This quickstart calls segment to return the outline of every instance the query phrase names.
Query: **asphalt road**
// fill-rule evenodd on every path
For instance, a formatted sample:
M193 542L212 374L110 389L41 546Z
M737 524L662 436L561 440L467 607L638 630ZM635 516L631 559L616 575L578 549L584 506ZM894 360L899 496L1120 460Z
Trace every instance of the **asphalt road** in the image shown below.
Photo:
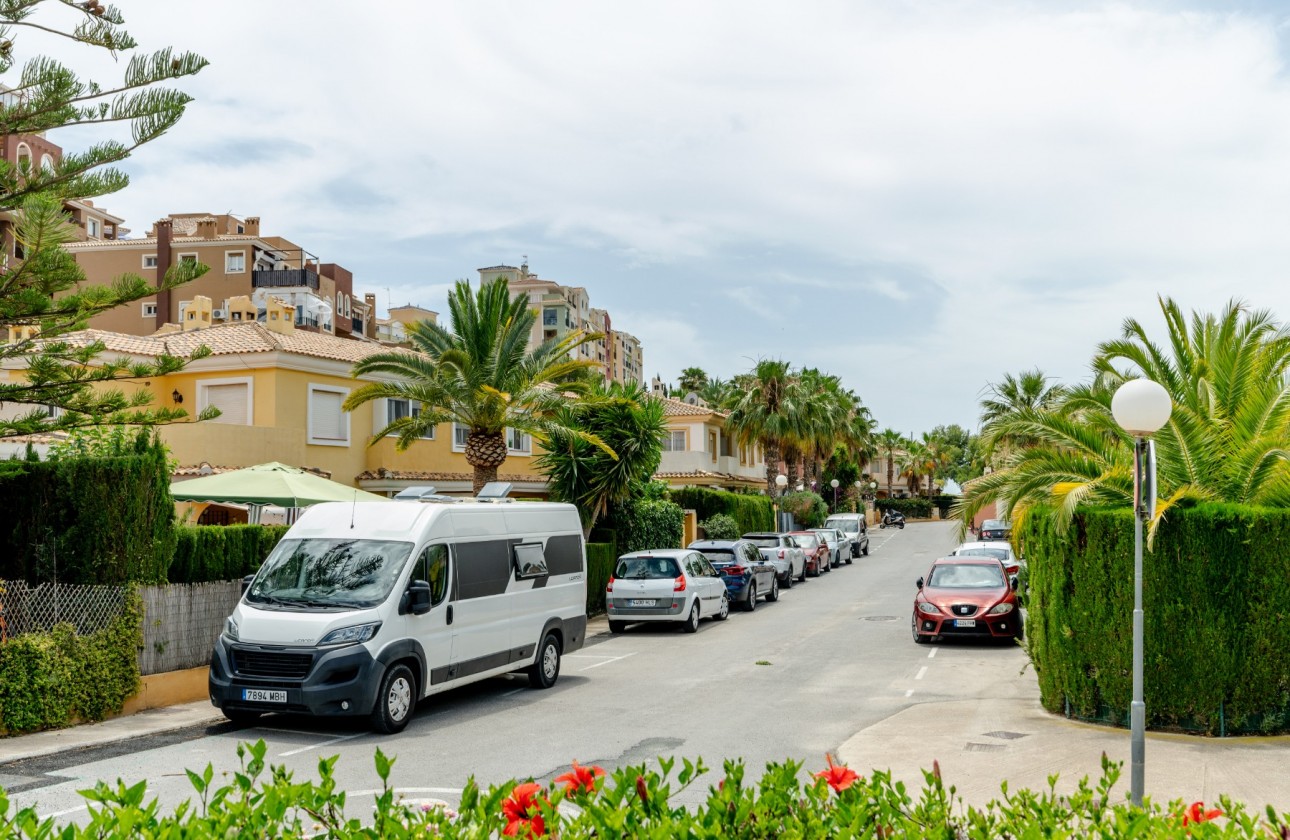
M336 725L298 717L270 716L251 728L224 724L0 767L0 784L10 789L15 806L35 805L41 815L74 819L85 810L78 792L100 779L148 780L150 792L170 806L193 795L183 768L200 769L210 761L218 772L237 768L236 743L264 739L271 762L293 769L299 778L313 775L319 758L339 754L336 776L356 807L379 786L371 758L376 745L397 758L391 782L409 797L452 800L470 774L483 783L530 777L543 781L566 771L571 760L612 768L669 755L699 757L718 770L724 757L742 756L753 770L790 756L816 768L855 733L921 701L985 696L993 673L1022 666L1025 654L1006 645L958 644L918 647L910 639L909 625L915 579L956 543L950 523L921 523L900 531L872 529L871 555L782 592L778 604L760 603L754 613L735 612L727 623L703 622L697 634L687 635L666 626L635 625L624 635L611 636L603 622L594 623L587 647L565 657L558 685L547 691L531 690L522 676L494 679L427 700L404 732L394 736L372 735L361 722ZM700 784L681 799L701 800L707 785Z

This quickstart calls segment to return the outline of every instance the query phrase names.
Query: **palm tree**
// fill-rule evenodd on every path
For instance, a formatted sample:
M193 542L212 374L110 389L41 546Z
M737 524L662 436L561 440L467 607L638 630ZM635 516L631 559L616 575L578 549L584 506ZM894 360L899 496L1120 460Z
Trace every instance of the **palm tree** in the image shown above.
M708 376L702 368L696 367L687 367L682 371L678 381L679 389L680 394L683 396L691 392L700 392L708 380Z
M893 429L887 428L877 435L874 440L875 447L878 453L885 456L887 460L887 492L889 499L892 495L896 453L904 451L907 444L903 435Z
M612 453L596 436L562 426L558 418L571 393L578 394L588 386L582 372L596 363L571 359L571 352L582 344L599 339L599 335L574 332L559 340L550 340L529 352L526 347L536 315L524 297L511 300L504 278L482 284L476 294L467 281L459 281L448 299L453 331L430 321L415 322L407 331L415 352L393 351L375 354L355 364L353 376L391 376L396 380L367 383L350 394L343 407L349 411L378 398L405 399L420 407L419 413L394 420L374 435L369 445L385 437L395 436L400 452L442 423L454 422L469 429L465 445L466 460L474 469L473 484L476 494L495 477L508 452L505 430L517 430L543 443L553 432L571 433Z
M543 453L534 463L547 477L552 499L574 503L579 508L586 535L611 507L626 502L641 484L650 480L661 462L662 440L666 427L662 400L651 397L640 384L605 383L601 381L594 384L583 400L566 404L557 415L559 427L551 431ZM575 429L599 439L613 450L613 455L588 442L583 435L568 433L565 429Z
M781 456L781 447L796 435L799 410L799 393L795 387L788 362L777 360L763 360L757 364L751 373L742 377L743 390L734 400L727 421L731 434L742 444L759 443L765 455L766 465L767 491L773 495L775 488L774 480Z
M697 392L700 398L710 407L716 409L723 409L729 407L731 401L739 396L740 390L732 380L723 380L719 378L713 378L706 381Z
M996 447L1006 450L1021 448L1034 444L1035 440L1024 436L1006 436L999 431L1005 422L1023 411L1043 411L1051 409L1061 402L1066 388L1058 384L1050 384L1051 378L1038 369L1024 371L1017 375L1006 374L1002 382L989 384L981 404L982 439L989 455Z
M1265 311L1250 312L1240 303L1231 301L1218 316L1193 313L1189 324L1174 300L1160 299L1168 330L1168 343L1163 347L1149 340L1140 322L1126 320L1122 338L1101 344L1094 362L1095 380L1066 391L1060 405L1048 410L1025 408L998 422L999 435L1035 440L1035 445L1011 454L1004 468L973 482L956 508L959 516L972 516L995 497L1014 520L1033 504L1057 504L1057 524L1064 527L1080 504L1132 504L1132 439L1115 422L1109 407L1116 388L1129 378L1149 378L1165 387L1175 405L1169 421L1155 436L1158 457L1157 492L1164 501L1157 506L1157 519L1182 500L1216 501L1275 506L1290 505L1290 380L1290 332Z

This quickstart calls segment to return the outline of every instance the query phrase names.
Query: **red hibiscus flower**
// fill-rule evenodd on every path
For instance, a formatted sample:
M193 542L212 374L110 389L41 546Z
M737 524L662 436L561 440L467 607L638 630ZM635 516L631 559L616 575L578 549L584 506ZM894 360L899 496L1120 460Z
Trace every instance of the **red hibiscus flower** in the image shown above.
M835 792L839 793L853 785L859 777L857 773L843 765L835 765L831 756L826 753L826 760L828 764L828 768L815 774L816 778L825 779L829 785Z
M503 802L503 814L508 822L503 832L503 836L519 836L523 830L527 830L528 836L537 837L545 836L545 826L537 794L542 789L537 783L528 783L515 786L510 797Z
M565 786L566 793L570 795L585 792L589 793L594 791L597 778L605 776L605 770L598 766L582 766L573 760L572 765L572 771L555 778L554 782Z
M1218 809L1213 809L1205 810L1202 801L1196 801L1189 806L1183 813L1183 825L1196 824L1213 820L1217 817L1222 816L1222 812Z

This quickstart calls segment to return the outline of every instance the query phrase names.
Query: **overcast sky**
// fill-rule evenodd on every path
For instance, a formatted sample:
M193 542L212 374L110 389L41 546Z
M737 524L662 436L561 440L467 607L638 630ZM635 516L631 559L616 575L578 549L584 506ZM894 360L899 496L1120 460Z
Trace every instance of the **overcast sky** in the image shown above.
M204 54L212 66L182 85L197 98L180 126L130 160L131 187L102 201L140 233L167 212L209 211L262 216L263 227L355 272L355 292L376 291L382 315L391 298L444 312L447 288L484 266L528 262L544 278L588 288L592 302L644 343L646 372L672 380L689 364L726 378L769 356L834 372L870 406L881 425L915 433L949 421L976 426L980 390L1006 373L1037 366L1065 381L1082 378L1096 342L1116 337L1127 315L1161 326L1156 294L1175 295L1185 306L1214 311L1233 295L1286 317L1290 305L1290 97L1285 70L1290 5L1270 2L1057 3L1050 0L891 2L405 2L119 0L130 30L146 49L170 45ZM77 67L120 73L83 51L23 33L18 50L52 52ZM55 140L75 150L83 138L66 132Z

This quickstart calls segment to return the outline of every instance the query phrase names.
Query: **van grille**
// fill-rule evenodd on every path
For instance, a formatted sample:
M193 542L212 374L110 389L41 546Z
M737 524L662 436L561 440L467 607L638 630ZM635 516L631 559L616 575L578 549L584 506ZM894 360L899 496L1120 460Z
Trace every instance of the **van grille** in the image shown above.
M304 678L310 670L313 658L311 654L271 652L235 649L233 653L235 670L241 675L295 679Z

